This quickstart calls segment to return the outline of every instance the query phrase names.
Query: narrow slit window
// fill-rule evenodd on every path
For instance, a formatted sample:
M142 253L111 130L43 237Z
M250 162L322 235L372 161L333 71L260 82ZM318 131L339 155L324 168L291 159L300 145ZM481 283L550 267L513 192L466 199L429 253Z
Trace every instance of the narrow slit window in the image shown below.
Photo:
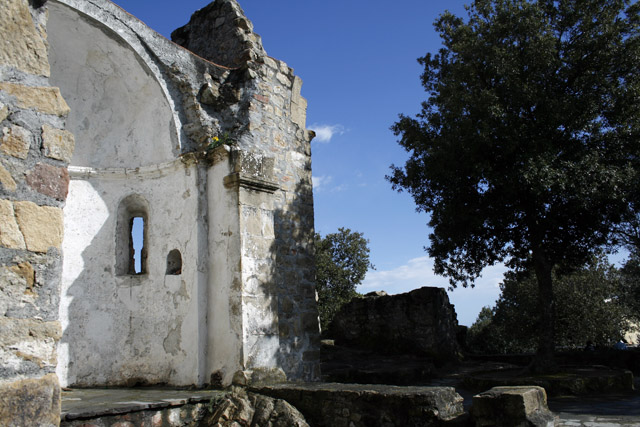
M115 259L115 267L116 275L120 276L129 275L145 275L149 273L147 263L149 244L148 228L150 223L149 220L149 207L147 201L140 195L133 194L124 198L120 203L118 207L118 217L116 225L115 248L116 248Z
M132 274L142 274L144 273L142 260L144 251L144 218L139 216L131 218L131 229L132 257L131 262L133 269Z

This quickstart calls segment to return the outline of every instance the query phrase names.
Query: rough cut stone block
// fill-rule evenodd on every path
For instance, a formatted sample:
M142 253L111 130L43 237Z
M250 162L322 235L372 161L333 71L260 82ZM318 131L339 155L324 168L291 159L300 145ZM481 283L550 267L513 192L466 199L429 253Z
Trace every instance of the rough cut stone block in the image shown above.
M0 16L0 37L3 41L0 45L0 63L15 67L24 72L38 75L49 76L50 70L48 61L46 45L36 30L29 9L29 3L24 0L3 0L2 9Z
M67 162L70 162L72 157L75 145L74 135L68 131L54 128L48 125L44 125L42 134L43 144L45 151L45 155L49 157Z
M28 288L33 288L35 281L35 271L33 267L30 263L26 262L21 263L7 268L18 276L22 277L25 281Z
M38 295L34 292L35 276L35 272L31 264L26 261L17 265L0 267L0 316L14 315L17 313L24 313L25 306L33 306Z
M31 141L31 133L27 130L17 125L13 125L10 127L4 127L2 130L2 138L0 142L0 150L9 155L22 159L27 159Z
M554 416L547 406L547 400L544 388L535 386L515 386L513 387L496 387L473 397L473 402L471 410L471 416L477 427L485 426L508 427L519 426L554 427Z
M219 401L215 411L213 415L207 419L207 425L224 426L237 426L239 425L272 426L309 427L302 414L294 407L285 401L280 399L275 399L257 394L249 393L239 390Z
M16 221L13 204L10 200L0 200L0 245L12 249L25 249L26 247L24 239Z
M299 96L292 100L291 107L291 118L292 122L296 123L300 128L304 129L306 125L306 118L307 100Z
M3 363L12 366L19 366L21 359L35 363L41 368L56 366L57 358L56 345L62 334L60 323L56 321L45 322L29 318L23 319L1 317L0 322L0 350L3 355Z
M383 426L417 426L440 425L458 419L464 414L462 397L451 387L399 387L383 385L371 385L324 383L284 384L260 387L250 387L251 391L287 401L299 410L310 424L315 426L348 427Z
M40 112L47 114L51 114L59 116L66 116L71 110L63 98L58 88L54 87L33 87L5 82L0 82L0 90L7 92L10 95L16 97L18 107L27 109L32 108Z
M26 180L29 186L40 193L54 198L58 200L65 200L68 193L70 178L66 168L60 168L43 163L38 163L32 170L27 173Z
M9 112L8 107L4 104L0 102L0 122L5 120L8 116Z
M288 77L281 73L277 73L276 75L276 79L284 86L287 87L291 86L291 81Z
M60 421L61 400L58 380L56 374L50 374L38 379L26 379L13 382L0 384L0 419L3 426L58 426Z
M278 64L276 64L275 60L269 57L266 56L262 59L264 59L264 63L269 67L275 70L276 70L279 68Z
M17 190L17 185L10 173L4 166L0 165L0 183L3 189L7 191L14 192Z
M39 206L34 203L26 201L14 202L15 216L18 224L22 233L27 249L34 252L46 252L51 247L60 248L63 236L63 219L62 210L58 208L45 206Z

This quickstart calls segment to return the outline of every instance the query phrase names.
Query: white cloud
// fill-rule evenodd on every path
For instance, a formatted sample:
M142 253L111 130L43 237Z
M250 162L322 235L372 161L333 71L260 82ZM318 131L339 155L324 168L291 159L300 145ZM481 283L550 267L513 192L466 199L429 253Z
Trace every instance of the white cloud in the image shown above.
M359 288L359 292L366 292L374 290L384 290L390 294L402 293L423 286L446 286L447 280L439 276L433 275L433 261L426 256L409 260L406 264L402 265L391 270L381 271L369 271L363 283Z
M312 176L312 182L313 188L314 190L318 190L322 188L327 186L332 180L333 178L330 176Z
M320 191L325 192L327 191L332 193L339 192L346 190L349 187L345 184L335 185L332 186L333 178L332 176L312 176L312 182L314 191L318 192Z
M383 290L390 294L404 293L425 286L433 286L447 289L450 301L455 306L459 323L469 326L473 323L482 307L488 305L493 306L500 293L499 284L502 280L505 268L502 264L485 268L481 277L476 280L475 289L458 287L452 291L448 290L449 283L447 278L435 275L433 271L433 260L426 256L411 259L405 264L390 270L376 271L369 271L365 279L357 290L362 293L366 293L377 290Z
M316 133L316 137L312 140L315 142L328 143L332 139L334 135L342 135L344 132L344 127L341 125L326 125L314 124L309 127Z

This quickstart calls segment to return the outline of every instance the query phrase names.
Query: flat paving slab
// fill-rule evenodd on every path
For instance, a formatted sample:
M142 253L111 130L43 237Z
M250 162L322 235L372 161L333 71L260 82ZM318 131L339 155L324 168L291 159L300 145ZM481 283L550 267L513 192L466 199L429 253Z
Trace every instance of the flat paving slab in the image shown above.
M569 396L550 398L548 402L549 407L557 417L556 425L564 427L573 426L603 427L616 426L633 426L640 427L640 395L637 391L631 394L617 394L594 396Z
M226 392L217 390L190 390L139 388L105 388L103 389L71 389L62 391L62 403L61 421L69 421L82 418L92 418L111 415L117 415L150 409L159 409L207 401Z

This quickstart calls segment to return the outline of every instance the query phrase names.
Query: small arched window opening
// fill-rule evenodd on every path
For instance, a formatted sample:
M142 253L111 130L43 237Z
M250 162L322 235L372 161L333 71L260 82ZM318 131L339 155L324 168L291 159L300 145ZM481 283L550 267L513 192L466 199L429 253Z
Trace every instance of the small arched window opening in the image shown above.
M116 275L142 275L148 273L147 263L148 223L148 203L142 196L136 195L130 195L121 201L118 210L116 238Z
M130 248L132 260L129 261L130 266L129 270L129 274L142 274L143 272L142 266L143 250L145 254L144 258L146 259L146 251L144 239L144 218L139 216L131 218L131 233L130 240L132 247Z
M182 259L180 251L177 249L172 249L167 256L167 260L166 275L180 275L182 271Z

